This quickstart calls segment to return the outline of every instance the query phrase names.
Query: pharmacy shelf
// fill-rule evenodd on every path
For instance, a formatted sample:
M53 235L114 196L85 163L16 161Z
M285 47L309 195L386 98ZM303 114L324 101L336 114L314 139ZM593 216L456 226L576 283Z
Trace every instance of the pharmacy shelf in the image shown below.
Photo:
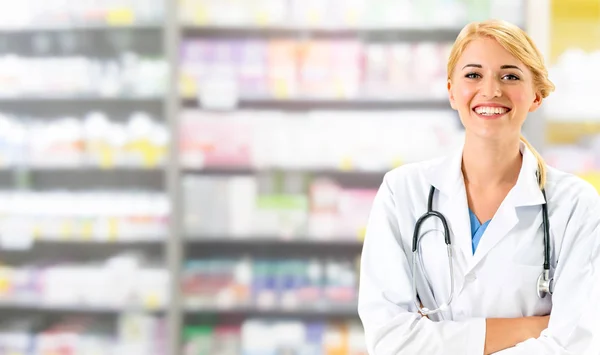
M130 96L126 95L118 96L82 95L66 95L18 95L12 96L0 95L0 104L11 103L21 103L25 104L40 103L59 103L70 104L79 102L89 104L100 103L104 102L112 104L125 103L131 103L142 104L148 102L155 102L164 100L163 96Z
M27 265L42 260L53 261L64 260L67 255L70 262L76 262L87 263L91 261L101 261L118 254L131 253L138 254L157 259L163 259L163 251L167 238L160 238L145 240L104 242L98 241L83 241L84 237L72 235L61 238L46 239L42 237L35 240L25 241L22 240L17 243L3 241L0 244L1 262L12 266Z
M210 25L206 26L201 26L189 25L183 24L182 31L185 36L195 36L205 38L246 38L250 37L271 38L348 38L360 38L367 41L372 42L425 41L430 41L447 42L454 41L461 29L455 28L402 28L398 27L380 28L312 28L308 26L215 26Z
M314 239L305 239L285 240L275 237L269 237L251 236L243 238L224 238L210 237L203 235L200 237L191 236L186 239L185 253L187 258L197 258L208 257L216 255L222 256L227 255L233 256L246 255L269 257L276 257L284 255L287 257L297 257L301 258L309 256L320 256L324 257L335 256L346 258L350 258L354 257L362 252L362 242L358 240L358 237L352 238L348 237L328 240L324 238L320 240Z
M245 109L270 110L303 111L322 110L348 110L352 111L369 110L450 110L451 107L447 99L424 98L406 99L342 99L338 100L332 99L311 99L307 98L287 99L275 99L267 98L263 99L255 98L243 99L238 100L236 106L225 108L230 110ZM211 107L202 104L198 99L192 98L182 98L182 104L184 108L199 108L211 109Z
M183 173L187 175L214 176L239 176L265 174L300 174L309 177L325 177L333 179L342 186L347 187L378 187L382 182L386 172L392 170L393 168L384 171L350 170L321 169L299 168L285 168L269 169L225 167L199 169L187 168L183 169Z
M0 111L3 113L10 113L20 116L25 116L51 120L61 117L83 117L93 111L101 111L105 113L113 120L123 122L134 112L139 111L143 111L151 114L158 119L162 121L164 116L162 111L164 102L162 98L134 99L127 99L101 98L91 98L78 98L49 99L37 98L10 98L0 99Z
M65 24L50 25L34 26L29 26L4 28L0 27L0 34L4 35L19 34L31 34L49 32L95 32L118 31L155 31L162 30L163 25L159 23L149 23L113 25L103 24L70 24Z
M95 314L116 315L130 312L153 313L161 313L165 310L161 308L125 307L118 307L77 304L46 304L42 302L10 300L11 301L2 300L0 303L0 314L10 312L41 312L49 314L55 314L59 315L70 314Z
M101 247L120 248L128 246L140 246L159 247L166 241L166 237L162 237L158 236L150 238L151 237L142 237L135 239L125 239L117 237L112 238L100 239L90 236L73 236L55 237L53 238L41 236L34 240L33 247L38 245L49 246L54 246L58 248L72 248L85 247Z
M333 238L329 239L321 238L320 239L304 237L306 238L297 237L293 239L284 239L276 237L256 236L246 236L233 238L231 237L211 237L204 235L201 238L190 236L185 240L188 245L199 245L205 247L215 246L232 247L244 246L259 247L271 246L286 247L307 247L311 248L318 247L326 247L337 248L341 247L348 248L361 248L363 243L356 238L354 239L348 237L344 238Z
M25 168L0 169L0 188L9 187L28 187L40 190L63 189L67 187L72 191L82 191L99 188L126 190L138 189L164 191L165 179L165 171L160 168L145 169L127 168L102 169L98 168Z
M83 117L93 111L100 111L105 112L108 116L117 121L125 121L133 112L140 111L148 112L161 121L163 116L164 98L155 96L151 97L128 97L68 96L42 97L36 97L0 97L0 110L4 113L11 113L20 116L26 116L40 118L56 119L58 117Z
M204 308L198 307L186 307L186 318L214 316L226 318L236 318L240 319L247 318L284 318L307 319L358 318L357 305L330 304L325 306L320 307L289 309L273 308L241 307L225 308L227 307L208 307Z
M232 167L222 166L217 167L196 168L186 167L183 168L183 172L187 174L200 175L212 175L216 176L223 175L252 175L260 173L294 173L309 174L319 176L352 176L354 175L363 177L368 176L379 177L383 177L387 171L392 170L392 168L384 171L380 170L342 170L317 168L301 167L277 168L262 168L242 167L230 166Z

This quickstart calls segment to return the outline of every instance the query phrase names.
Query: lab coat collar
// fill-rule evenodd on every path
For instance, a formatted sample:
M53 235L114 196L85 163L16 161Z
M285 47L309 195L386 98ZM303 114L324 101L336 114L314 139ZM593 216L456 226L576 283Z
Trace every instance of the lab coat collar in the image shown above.
M525 144L521 141L520 149L523 156L522 164L516 185L512 188L495 215L479 245L474 255L472 251L472 245L469 209L463 175L461 171L463 146L448 156L433 161L424 169L425 180L439 191L437 203L437 209L446 215L448 223L453 233L453 242L461 252L457 257L458 268L466 273L474 268L485 256L518 222L517 207L544 204L544 198L537 181L537 161L535 157ZM461 287L462 280L459 278L457 287Z
M436 159L426 168L424 173L427 181L430 185L435 187L439 192L447 197L451 197L460 192L462 186L464 189L464 181L461 168L462 164L463 147L462 143L461 146L449 155Z
M464 193L464 179L461 168L462 164L463 144L459 148L449 155L433 161L425 170L425 177L429 184L433 186L443 194L450 198L455 197L456 193ZM539 187L537 175L538 165L537 160L533 153L528 149L524 142L520 142L520 150L523 157L522 165L517 182L507 197L507 202L509 202L515 207L541 205L546 201Z
M546 201L539 186L538 179L538 163L536 158L523 142L521 142L520 149L523 156L522 166L519 175L518 179L516 184L508 196L507 196L515 207L532 206L544 204Z

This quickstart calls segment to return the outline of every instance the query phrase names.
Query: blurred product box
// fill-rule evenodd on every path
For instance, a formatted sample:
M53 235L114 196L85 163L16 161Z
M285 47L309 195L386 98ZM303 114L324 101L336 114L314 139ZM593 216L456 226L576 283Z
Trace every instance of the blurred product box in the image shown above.
M67 318L42 326L36 318L23 317L19 320L5 320L0 328L0 355L50 355L54 354L67 355L83 354L106 355L167 355L165 320L154 316L134 314L124 314L117 316L116 325L108 325L100 321L87 317ZM116 332L112 332L112 328L116 328Z
M53 240L57 241L74 240L96 242L142 241L161 240L168 234L170 206L164 193L139 193L105 192L99 191L86 193L70 192L0 192L0 197L6 202L0 210L0 246L8 248L17 242L21 244L28 239L32 244L36 240Z
M219 95L239 99L323 99L356 100L372 98L379 99L446 99L446 78L445 59L449 52L450 44L421 42L415 43L383 44L363 43L356 40L308 40L298 41L287 39L262 40L256 39L230 39L226 40L208 39L187 39L181 45L181 68L179 83L181 95L188 98L198 98L203 105L207 95L219 89Z
M521 25L524 20L525 0L493 0L489 1L469 0L424 0L416 2L409 0L230 0L182 0L180 7L180 18L185 24L199 26L219 26L274 27L278 26L304 28L423 28L427 27L452 28L467 22L486 19L493 15Z
M54 307L114 309L119 310L155 310L165 308L169 301L168 289L169 277L167 269L155 267L153 262L145 262L129 255L118 255L98 264L74 264L63 260L47 265L41 263L14 267L4 266L0 267L0 304L10 305L37 306L50 308Z
M184 331L184 355L269 355L286 354L311 355L367 355L362 327L356 322L309 322L282 320L269 320L257 318L253 318L245 321L239 326L234 327L216 324L208 325L188 326Z
M315 111L300 113L250 111L225 112L208 112L197 110L186 110L181 115L181 138L179 147L183 166L190 169L232 168L283 169L320 169L374 171L386 171L399 165L437 156L458 145L463 136L463 131L454 112L449 110L431 111L367 111L356 112L338 111Z
M0 97L20 97L35 96L43 98L80 97L159 97L165 94L168 81L168 64L163 58L146 57L133 53L126 52L114 58L107 59L87 58L83 56L69 57L24 57L13 54L5 54L0 57Z
M0 15L0 27L11 29L37 27L41 26L46 27L59 26L96 25L119 26L137 24L160 23L164 17L164 2L160 0L97 0L91 1L83 0L79 1L65 0L29 0L25 2L13 2L6 0L0 0L0 4L4 10Z
M330 259L324 260L310 259L293 259L289 260L267 259L245 257L240 259L213 259L191 260L186 263L183 275L183 291L186 305L192 309L217 309L226 310L247 309L270 310L324 310L336 308L354 309L357 301L357 274L353 261Z
M57 169L57 168L78 168L91 167L109 169L122 167L143 168L155 168L164 166L170 137L165 125L146 112L133 112L125 123L112 120L103 112L91 112L82 118L68 117L59 117L54 119L44 118L23 117L10 114L0 114L0 137L0 168L21 167Z

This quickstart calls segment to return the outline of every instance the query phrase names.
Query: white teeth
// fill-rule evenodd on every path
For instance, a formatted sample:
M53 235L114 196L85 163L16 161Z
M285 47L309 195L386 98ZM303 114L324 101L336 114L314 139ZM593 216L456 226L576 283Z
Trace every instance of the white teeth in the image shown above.
M507 113L508 109L501 107L486 107L480 106L475 109L476 113L485 115L502 114Z

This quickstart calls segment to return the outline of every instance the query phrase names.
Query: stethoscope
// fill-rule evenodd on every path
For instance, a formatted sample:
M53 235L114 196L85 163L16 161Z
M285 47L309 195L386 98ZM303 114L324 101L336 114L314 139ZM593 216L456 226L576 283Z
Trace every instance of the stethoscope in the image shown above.
M413 237L412 253L413 283L413 300L420 313L424 316L441 312L446 310L452 301L454 294L454 279L451 242L448 224L444 216L439 211L434 211L432 207L435 189L432 185L428 199L427 212L416 221ZM419 259L419 239L421 226L427 219L432 217L436 217L441 221L443 228L448 257L450 278L451 283L450 288L450 294L447 301L436 309L431 310L422 306L418 298L416 283L417 260ZM552 295L554 286L553 281L550 277L550 252L549 221L546 201L542 206L544 239L544 258L543 271L538 278L537 283L537 294L539 298L544 298L548 294ZM546 200L545 189L541 189L545 202Z

